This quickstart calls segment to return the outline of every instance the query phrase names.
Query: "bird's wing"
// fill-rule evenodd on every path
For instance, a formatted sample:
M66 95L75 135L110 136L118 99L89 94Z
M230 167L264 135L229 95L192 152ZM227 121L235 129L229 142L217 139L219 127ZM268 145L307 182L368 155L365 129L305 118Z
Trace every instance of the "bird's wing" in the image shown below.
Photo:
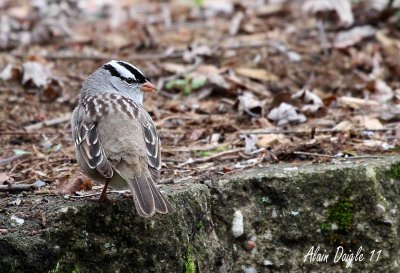
M111 178L113 175L113 171L112 167L105 154L104 149L101 143L98 132L98 122L90 120L85 111L78 106L75 110L73 114L72 121L72 133L77 150L80 154L89 168L97 170L103 177L107 178Z
M150 172L154 181L157 182L159 178L159 175L161 167L161 154L160 147L161 145L159 136L154 125L153 121L148 113L144 109L139 112L139 120L142 125L143 132L143 136L145 141L147 160L149 167Z

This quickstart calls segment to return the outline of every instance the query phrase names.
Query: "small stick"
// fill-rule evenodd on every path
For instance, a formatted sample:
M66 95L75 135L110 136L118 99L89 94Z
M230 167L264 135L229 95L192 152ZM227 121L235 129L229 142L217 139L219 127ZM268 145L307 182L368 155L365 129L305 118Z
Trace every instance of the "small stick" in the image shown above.
M176 114L177 115L172 115L164 118L160 120L157 120L155 123L157 127L162 127L165 123L167 121L173 119L177 119L192 120L199 119L203 117L201 115L193 114L188 115L187 113L184 117L184 115Z
M294 151L293 154L300 155L305 155L314 156L321 157L336 158L336 156L327 155L323 154L313 153L308 152Z
M9 164L10 163L24 156L30 155L28 154L22 154L20 155L15 155L8 158L0 159L0 166Z
M46 54L40 56L49 60L55 60L78 61L87 60L94 61L105 61L113 59L118 59L121 57L110 55L77 55L67 54L63 55L59 54ZM166 53L156 54L158 53L150 54L144 54L126 57L128 61L147 60L152 60L172 58L178 58L183 56L183 52L176 52L174 53L170 53L164 54ZM23 58L27 55L20 54L12 54L16 57Z
M25 159L18 162L14 165L8 173L10 174L14 172L16 168L22 164L33 160L29 158L27 159Z
M72 114L70 112L59 117L41 122L31 125L25 127L25 128L28 132L34 130L36 130L42 128L43 125L48 126L53 126L70 121L71 117Z
M313 128L309 130L271 130L265 129L267 130L251 130L241 131L240 133L241 135L258 134L310 134L312 131L314 129L314 134L321 133L336 133L354 131L364 131L381 132L385 131L394 130L394 128L369 129L363 128L358 128L347 130L325 129L320 129Z
M80 195L70 195L69 198L79 199L80 198L92 197L97 196L102 194L100 193L92 193L94 194ZM107 193L109 193L108 191Z
M229 30L229 34L232 36L236 35L239 31L240 30L240 26L244 18L244 13L242 12L238 12L233 16L233 20L232 18Z
M69 131L63 130L59 130L55 131L6 131L0 132L0 135L27 135L44 134L42 135L50 134L54 135L55 134L65 134L69 133Z
M328 42L325 30L324 24L322 20L318 20L317 23L317 25L320 37L320 43L323 50L325 56L329 56L329 50L328 52L329 46L329 42Z
M86 60L93 61L105 61L113 59L119 59L121 56L109 55L90 55L56 54L44 54L39 56L51 60L55 60L78 61ZM178 52L166 53L159 53L145 54L130 56L126 58L128 61L147 60L158 60L167 59L180 58L184 55L184 51L176 51ZM258 48L268 46L274 47L274 44L270 41L258 41L260 42L245 43L234 45L230 45L219 47L224 50L230 49L232 50L246 48ZM12 55L15 57L22 58L26 57L26 55L19 53L13 53Z
M99 193L95 193L84 195L70 195L69 198L73 198L77 199L81 198L92 197L97 196L102 194L100 191ZM123 191L121 191L110 190L106 192L107 194L118 193L118 194L122 192ZM126 191L126 192L130 192L128 191L130 190Z
M294 151L293 154L300 155L307 155L320 157L324 157L340 159L346 160L361 159L366 159L379 158L383 158L383 156L375 156L371 155L361 156L348 156L350 157L335 156L322 154L305 152L298 151Z
M233 140L232 142L227 142L219 144L209 144L200 146L200 145L185 147L168 147L162 148L162 152L183 152L202 151L207 151L220 148L221 147L226 147L232 144L233 144Z
M370 155L367 155L363 156L352 156L344 158L344 159L348 160L357 159L371 159L380 158L384 158L384 156L378 156Z
M35 186L32 184L10 184L8 185L0 185L0 192L15 192L26 191L30 191L35 189Z
M202 158L198 158L191 160L189 160L180 164L177 165L178 168L181 167L191 164L196 163L200 163L209 161L225 155L228 155L233 153L237 153L245 150L243 149L245 148L238 148L230 150L221 152L207 157Z

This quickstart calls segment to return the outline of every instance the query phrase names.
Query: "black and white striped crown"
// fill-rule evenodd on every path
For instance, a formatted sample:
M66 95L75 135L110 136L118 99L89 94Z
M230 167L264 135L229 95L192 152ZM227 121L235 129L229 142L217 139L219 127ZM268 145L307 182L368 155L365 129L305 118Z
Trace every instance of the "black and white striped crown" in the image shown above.
M126 81L130 79L138 83L145 83L147 80L143 73L143 72L133 65L123 61L119 61L113 60L103 65L103 68L111 73L111 75L119 78L122 80Z

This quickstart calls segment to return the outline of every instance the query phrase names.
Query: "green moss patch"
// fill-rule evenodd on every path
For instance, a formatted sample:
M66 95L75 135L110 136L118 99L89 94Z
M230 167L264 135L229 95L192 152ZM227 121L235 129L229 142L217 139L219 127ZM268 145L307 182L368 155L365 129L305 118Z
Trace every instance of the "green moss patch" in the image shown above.
M393 164L392 166L391 164L390 173L390 177L394 179L400 179L400 164Z
M193 252L192 246L190 244L187 249L186 257L185 262L185 273L194 273L196 272L195 263L195 258Z
M330 209L329 207L327 221L322 224L321 229L326 231L329 227L331 228L333 223L337 225L339 231L344 231L349 232L352 228L353 222L354 204L348 199L341 199L336 202Z

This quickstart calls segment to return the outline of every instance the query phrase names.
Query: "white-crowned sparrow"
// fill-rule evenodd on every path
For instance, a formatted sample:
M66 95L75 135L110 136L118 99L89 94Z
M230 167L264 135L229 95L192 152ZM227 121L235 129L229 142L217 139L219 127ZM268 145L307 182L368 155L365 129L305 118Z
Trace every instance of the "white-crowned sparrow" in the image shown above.
M151 117L142 106L143 98L143 92L153 92L157 89L150 83L139 69L129 63L113 60L103 65L87 78L82 87L78 106L74 109L71 121L72 134L74 138L77 161L80 167L86 175L95 180L106 184L99 200L107 200L106 193L108 184L117 189L126 189L128 185L132 193L136 209L139 215L146 217L152 216L156 212L164 214L171 212L172 207L159 191L155 184L158 180L161 166L160 141Z

